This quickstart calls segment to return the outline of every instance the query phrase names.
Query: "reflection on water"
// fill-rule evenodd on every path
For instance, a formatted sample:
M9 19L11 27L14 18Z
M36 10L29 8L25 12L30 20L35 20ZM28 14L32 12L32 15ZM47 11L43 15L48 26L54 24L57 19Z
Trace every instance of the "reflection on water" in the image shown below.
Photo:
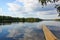
M26 23L19 22L21 23L13 23L4 25L0 25L0 40L44 40L44 35L42 30L42 26L43 24L47 25L50 30L54 33L56 37L60 39L60 22L56 21L41 21L43 22L38 22L30 23L24 22Z

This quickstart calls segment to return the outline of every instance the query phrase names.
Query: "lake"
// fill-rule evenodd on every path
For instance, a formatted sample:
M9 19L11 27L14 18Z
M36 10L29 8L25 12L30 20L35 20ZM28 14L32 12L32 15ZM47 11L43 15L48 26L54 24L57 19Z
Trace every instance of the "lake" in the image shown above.
M12 23L8 24L10 23L5 24L1 24L0 27L0 40L45 40L44 34L42 30L42 25L44 25L45 24L51 31L56 37L60 40L60 21L42 21L40 22L26 22L22 23L24 22L20 22L16 23L18 22L14 23Z

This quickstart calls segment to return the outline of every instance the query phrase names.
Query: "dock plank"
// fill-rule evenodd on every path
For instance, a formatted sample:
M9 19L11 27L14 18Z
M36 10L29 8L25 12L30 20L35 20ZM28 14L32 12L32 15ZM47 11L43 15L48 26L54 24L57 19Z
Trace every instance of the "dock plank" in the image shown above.
M43 29L42 27L45 37L46 40L57 40L57 37L48 29L46 25L43 25Z

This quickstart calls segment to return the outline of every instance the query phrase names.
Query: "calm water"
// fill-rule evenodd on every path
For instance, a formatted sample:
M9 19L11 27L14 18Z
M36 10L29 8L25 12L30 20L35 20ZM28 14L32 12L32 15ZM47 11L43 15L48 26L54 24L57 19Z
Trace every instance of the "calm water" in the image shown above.
M44 24L51 30L53 34L55 34L56 37L60 40L60 22L58 21L43 21L41 22L36 22L30 23L26 22L24 23L20 22L18 23L14 23L8 24L0 25L0 40L44 40L44 35L42 29L42 25Z

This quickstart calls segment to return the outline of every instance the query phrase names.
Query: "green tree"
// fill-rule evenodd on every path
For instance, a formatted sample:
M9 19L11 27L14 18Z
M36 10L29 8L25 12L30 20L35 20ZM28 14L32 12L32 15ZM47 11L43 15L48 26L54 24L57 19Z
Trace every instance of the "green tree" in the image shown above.
M57 8L57 12L59 13L58 17L59 15L60 17L60 5L56 5L55 7Z
M54 3L60 1L58 0L39 0L39 3L40 1L42 5L47 5L48 2L52 3L53 2Z

